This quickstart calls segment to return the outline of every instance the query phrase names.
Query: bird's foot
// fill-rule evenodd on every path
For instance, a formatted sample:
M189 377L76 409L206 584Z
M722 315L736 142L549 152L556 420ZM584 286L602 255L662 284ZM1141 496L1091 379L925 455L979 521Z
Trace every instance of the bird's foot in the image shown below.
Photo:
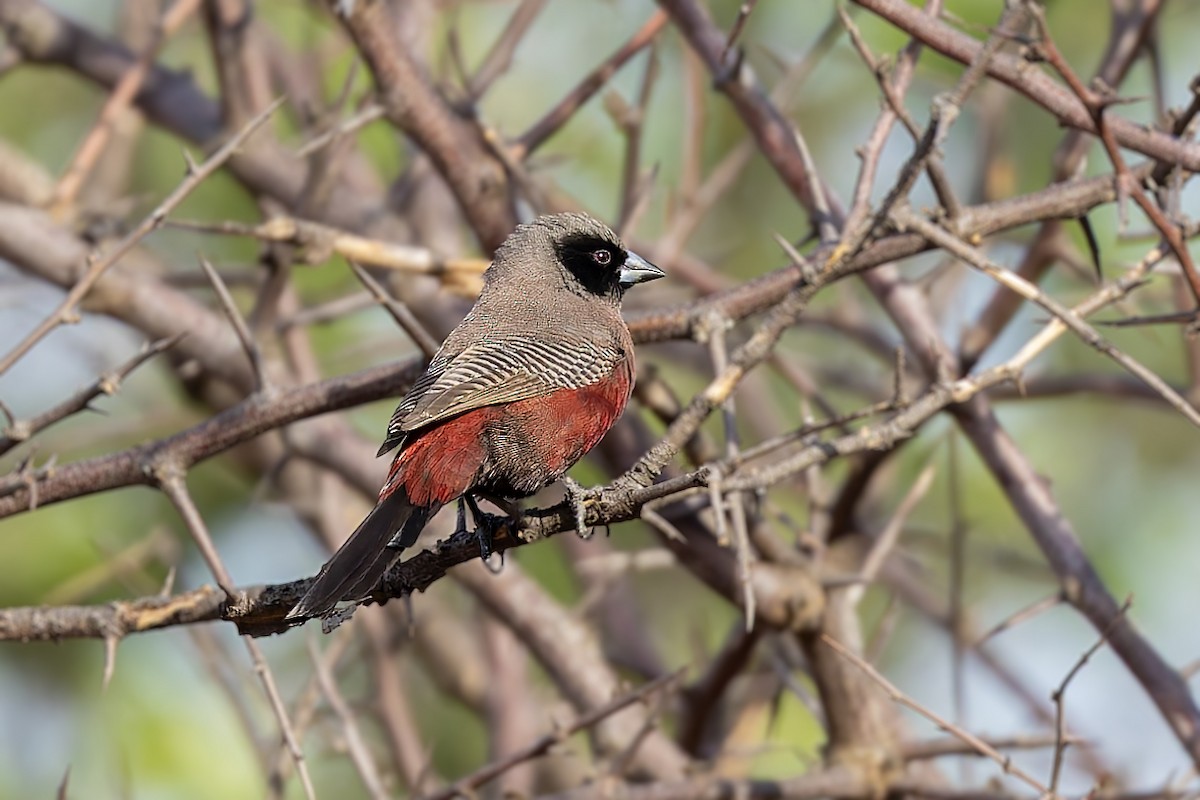
M599 497L601 491L596 488L585 488L572 478L564 476L561 480L565 490L565 500L571 505L577 534L582 539L590 539L593 533L593 528L586 525L587 503Z
M519 520L512 516L505 516L492 514L482 511L471 495L463 495L460 499L458 509L458 521L457 530L466 532L465 519L465 506L470 508L475 524L474 531L479 544L481 560L491 569L490 558L494 551L493 546L495 535L508 525L514 537ZM503 552L500 552L501 559L499 567L493 571L498 572L503 566Z

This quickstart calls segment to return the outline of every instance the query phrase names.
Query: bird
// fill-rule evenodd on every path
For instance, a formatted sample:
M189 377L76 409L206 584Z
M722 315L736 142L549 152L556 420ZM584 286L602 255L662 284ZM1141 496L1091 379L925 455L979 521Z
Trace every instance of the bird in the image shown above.
M378 456L397 450L375 506L327 562L287 617L291 620L328 616L340 602L364 600L439 509L458 500L461 525L464 501L472 508L485 560L491 533L481 530L482 520L475 498L510 504L564 478L566 472L601 440L625 410L636 378L633 341L619 308L629 287L666 276L660 268L628 249L608 226L586 214L570 212L544 215L516 227L495 252L476 303L447 338L394 411ZM571 480L568 491L579 489Z

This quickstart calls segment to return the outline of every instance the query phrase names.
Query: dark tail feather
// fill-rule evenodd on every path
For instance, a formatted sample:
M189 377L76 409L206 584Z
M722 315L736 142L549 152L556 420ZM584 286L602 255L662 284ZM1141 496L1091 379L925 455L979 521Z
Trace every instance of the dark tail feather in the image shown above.
M399 487L375 507L324 566L305 595L287 615L287 619L323 616L342 600L358 600L368 595L376 586L403 549L412 545L431 516L438 510L439 506L427 507L412 506L403 489Z

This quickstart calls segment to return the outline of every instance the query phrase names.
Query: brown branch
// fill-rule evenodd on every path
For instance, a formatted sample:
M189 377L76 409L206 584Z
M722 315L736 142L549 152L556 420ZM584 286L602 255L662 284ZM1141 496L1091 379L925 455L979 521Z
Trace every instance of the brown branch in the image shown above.
M749 0L749 2L744 2L739 6L738 13L733 26L731 28L724 48L721 53L720 59L723 63L728 60L730 54L733 49L758 1L756 0Z
M652 42L667 22L667 15L657 11L626 43L601 64L594 69L565 97L526 132L520 136L512 147L511 157L516 161L522 161L562 127L575 113L586 102L631 58Z
M129 50L62 15L37 0L0 0L0 26L27 62L62 66L110 92L138 60ZM187 73L154 66L134 100L137 107L152 122L190 142L207 149L220 137L226 125L219 104L203 93ZM304 177L289 154L263 136L252 151L236 154L229 162L230 171L252 192L272 197L294 211L304 203ZM383 198L364 194L356 186L340 185L327 209L328 221L341 227L359 230L378 220Z
M273 429L301 419L399 394L415 380L424 365L414 362L403 362L374 368L296 388L281 389L271 397L255 395L195 426L172 436L118 452L58 467L36 485L41 503L46 504L126 486L154 485L153 468L166 458L186 468ZM27 510L31 499L30 490L26 488L0 498L0 518Z
M465 796L521 763L540 757L578 732L588 730L615 714L636 703L645 703L650 696L674 683L682 673L676 672L661 677L619 697L607 704L578 717L567 725L557 727L555 731L544 735L529 745L500 760L484 766L459 780L446 789L428 796L428 800L451 800L456 797Z
M356 262L349 260L348 262L353 272L379 304L383 305L393 319L404 331L418 348L426 359L432 359L438 351L440 344L424 327L408 307L390 296L384 287Z
M114 129L117 117L128 107L150 74L158 53L167 40L192 14L200 5L200 0L182 0L172 5L159 22L152 40L134 64L119 80L103 106L92 129L80 145L57 186L50 210L59 216L74 203L86 179L104 150Z
M1000 55L990 60L987 69L989 75L1025 96L1054 115L1061 123L1087 132L1096 133L1094 122L1087 108L1070 92L1025 60L1017 56ZM931 18L904 0L853 0L858 5L871 11L943 55L963 64L972 63L982 44L969 36L954 29L940 20ZM1121 146L1144 154L1158 160L1179 165L1190 171L1200 171L1200 144L1185 141L1165 133L1114 116L1109 121L1115 141Z
M361 109L348 118L333 126L328 130L311 138L298 148L295 153L297 158L306 158L335 142L343 139L347 136L386 116L386 111L382 106L371 104Z
M1014 776L1039 792L1042 798L1061 798L1058 794L1047 787L1027 772L1013 764L1010 758L1003 755L981 738L952 723L906 695L873 667L844 645L825 635L821 640L840 655L861 670L886 691L891 699L925 717L943 730L960 739L978 753L995 761L1006 773Z
M270 101L271 89L267 63L267 49L263 29L250 0L206 0L204 17L219 87L219 94L224 123L227 127L239 125L258 112ZM309 103L306 93L284 90L301 109Z
M165 199L128 234L110 250L94 259L57 308L0 360L0 375L6 371L38 342L57 326L77 321L76 308L106 270L116 263L147 235L160 226L165 218L193 191L224 164L253 133L267 121L282 102L276 102L246 125L200 165L188 163L187 176Z
M780 177L798 198L813 220L814 229L830 222L820 211L825 193L818 177L810 173L802 149L802 141L791 122L779 112L760 89L748 67L739 60L732 65L724 63L722 56L728 36L716 28L706 8L694 0L660 0L660 5L667 10L696 53L705 63L716 81L717 88L729 98L763 153L776 169Z
M906 743L903 748L903 757L907 760L922 760L942 757L948 755L970 755L986 757L971 744L954 735L945 737ZM1037 749L1054 747L1058 742L1058 738L1054 733L994 737L978 737L996 750L1013 749ZM1075 744L1082 740L1068 736L1068 743Z
M330 5L345 27L370 69L375 81L378 99L390 121L414 140L431 160L453 191L460 208L487 252L493 251L517 224L507 172L482 139L470 121L456 114L435 89L414 57L413 51L402 43L389 6L383 3L347 3L331 0Z
M162 339L144 346L140 352L117 367L100 375L98 379L55 406L29 419L19 420L10 418L8 424L0 429L0 456L44 430L74 414L90 409L92 401L101 396L111 396L117 393L124 379L143 364L174 345L182 335L167 339Z
M205 275L217 296L220 305L235 332L254 374L256 392L269 392L270 388L260 351L243 317L239 311L227 287L215 269L207 259L200 257L199 261Z
M1065 694L1069 685L1074 678L1105 643L1112 627L1125 617L1132 604L1131 596L1122 604L1119 616L1113 618L1109 626L1101 632L1100 636L1094 644L1084 651L1064 677L1051 696L1055 706L1055 743L1053 763L1051 768L1050 791L1057 791L1064 761L1065 751L1068 744L1069 737L1066 731Z
M1173 223L1150 200L1141 186L1130 174L1113 133L1109 111L1113 102L1085 87L1058 50L1049 32L1044 13L1038 4L1028 4L1039 27L1041 38L1038 45L1049 63L1062 77L1075 95L1087 108L1117 177L1119 190L1128 194L1145 214L1167 242L1179 263L1194 300L1200 305L1200 276L1181 235L1180 226Z
M182 517L189 532L225 595L225 602L237 605L239 599L229 574L217 552L210 533L186 486L184 473L177 464L164 464L154 473L155 480ZM243 635L241 639L251 658L255 673L263 688L280 728L281 735L291 755L306 796L310 800L317 800L299 739L292 724L273 673L259 645L249 635Z
M505 28L467 83L467 92L470 98L477 100L482 96L497 78L504 74L512 63L514 53L523 38L546 4L546 0L523 0L511 16Z

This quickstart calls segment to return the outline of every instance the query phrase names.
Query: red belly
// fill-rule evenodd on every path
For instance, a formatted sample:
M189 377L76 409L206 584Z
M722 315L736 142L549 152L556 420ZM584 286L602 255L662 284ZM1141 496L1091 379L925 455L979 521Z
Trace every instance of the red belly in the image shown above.
M470 489L478 488L513 497L528 495L561 477L567 470L598 443L621 415L628 401L632 386L632 367L628 363L619 367L611 378L580 389L562 389L537 398L471 410L416 434L398 453L379 498L387 497L399 484L404 486L410 501L416 505L447 504Z

